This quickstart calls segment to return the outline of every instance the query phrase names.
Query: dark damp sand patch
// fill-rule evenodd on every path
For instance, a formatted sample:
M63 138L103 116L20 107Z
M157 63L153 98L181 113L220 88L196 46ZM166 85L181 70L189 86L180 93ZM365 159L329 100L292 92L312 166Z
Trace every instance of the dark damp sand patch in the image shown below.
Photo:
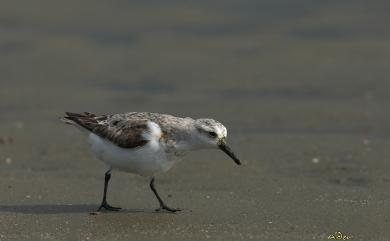
M88 205L72 204L56 205L52 204L44 205L41 204L37 205L0 205L0 212L18 213L27 214L62 214L69 213L67 214L78 213L88 213L95 210L97 206L95 205Z
M48 205L40 204L35 205L0 205L0 212L9 213L32 214L78 214L76 213L84 214L103 215L106 213L119 213L117 214L126 213L158 213L152 210L130 209L122 209L117 212L110 212L106 211L96 212L98 205L78 204L46 204ZM168 213L166 212L160 212L163 213Z

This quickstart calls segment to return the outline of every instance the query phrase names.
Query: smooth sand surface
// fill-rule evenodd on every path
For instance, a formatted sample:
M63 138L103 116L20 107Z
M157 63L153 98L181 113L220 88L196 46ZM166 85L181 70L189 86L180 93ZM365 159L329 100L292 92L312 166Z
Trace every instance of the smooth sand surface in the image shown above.
M193 1L75 1L25 1L2 1L0 14L0 240L252 240L328 240L329 235L339 231L355 240L390 240L390 54L388 1L344 1ZM202 151L190 154L167 174L157 177L156 185L162 196L170 206L184 208L182 212L175 214L153 212L158 204L149 188L147 178L114 172L109 191L109 203L125 209L117 213L88 214L97 208L101 199L105 166L93 158L82 134L76 129L62 124L58 119L64 111L106 113L134 111L148 111L195 117L212 117L224 123L229 129L229 143L245 164L239 167L220 151Z

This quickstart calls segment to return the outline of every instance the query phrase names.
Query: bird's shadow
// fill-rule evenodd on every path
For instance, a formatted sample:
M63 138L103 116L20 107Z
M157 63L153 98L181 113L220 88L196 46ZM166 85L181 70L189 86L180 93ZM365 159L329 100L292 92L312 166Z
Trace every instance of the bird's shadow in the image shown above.
M39 205L0 205L0 212L20 213L27 214L71 214L77 213L94 214L98 206L97 205L79 204L60 204L56 205L52 204L41 204ZM123 209L117 212L109 212L112 213L156 213L152 210ZM106 213L104 210L102 213Z

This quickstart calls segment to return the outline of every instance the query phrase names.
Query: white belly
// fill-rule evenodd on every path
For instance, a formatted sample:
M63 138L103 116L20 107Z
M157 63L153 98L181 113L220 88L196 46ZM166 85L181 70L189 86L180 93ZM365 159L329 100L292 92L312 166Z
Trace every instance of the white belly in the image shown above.
M143 176L151 176L160 172L166 172L172 167L175 162L176 158L172 155L166 153L163 146L157 141L150 141L145 146L129 149L125 148L121 148L102 138L92 133L90 133L88 137L88 141L91 146L92 151L97 158L101 160L114 169L121 170L121 171L139 174Z

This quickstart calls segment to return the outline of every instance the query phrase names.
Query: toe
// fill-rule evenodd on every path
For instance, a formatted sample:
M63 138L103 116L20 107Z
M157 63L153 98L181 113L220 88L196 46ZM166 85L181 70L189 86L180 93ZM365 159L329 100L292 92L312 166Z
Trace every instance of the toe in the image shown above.
M181 209L176 209L172 208L165 206L167 207L164 207L162 208L168 211L171 212L175 213L173 212L181 211Z
M97 212L101 211L103 209L109 211L118 211L122 209L119 207L114 207L107 204L104 204L102 205L98 208Z
M118 211L122 209L119 207L115 207L109 206L105 208L110 211Z

